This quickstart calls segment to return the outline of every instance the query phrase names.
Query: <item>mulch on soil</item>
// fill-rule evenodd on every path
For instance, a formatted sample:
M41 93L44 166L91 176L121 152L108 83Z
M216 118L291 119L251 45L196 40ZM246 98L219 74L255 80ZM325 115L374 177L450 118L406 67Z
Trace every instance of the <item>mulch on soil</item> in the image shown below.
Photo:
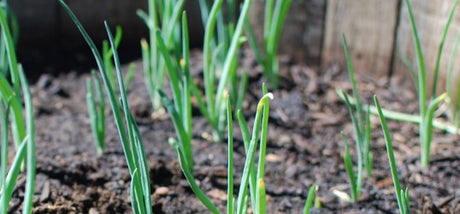
M360 201L355 204L341 201L333 194L333 190L349 192L348 180L343 162L344 144L340 136L340 131L351 137L354 131L345 106L335 93L335 88L352 89L346 74L337 67L322 69L290 64L288 60L282 58L281 89L273 92L275 99L271 101L270 121L265 182L267 190L268 204L267 210L271 213L301 213L308 189L314 183L319 186L318 194L322 207L312 211L316 213L397 213L398 208L395 197L380 125L377 117L372 116L372 149L375 161L372 178L365 178ZM32 88L36 116L37 138L37 178L34 213L130 213L130 177L112 117L107 117L107 148L103 156L98 156L91 132L85 101L85 80L89 75L69 72L56 77L43 74ZM458 137L435 130L431 164L427 170L421 170L419 163L418 125L389 121L390 130L393 136L396 158L402 186L409 187L412 210L421 213L460 213L460 142ZM206 213L206 209L193 194L182 174L174 151L167 143L168 137L175 137L174 127L169 119L152 119L150 100L144 84L141 61L136 63L138 69L129 90L130 105L143 136L151 177L153 209L155 213ZM209 142L201 136L205 132L210 132L210 128L198 110L194 109L193 125L194 133L193 146L196 164L194 174L201 187L221 210L225 210L226 192L226 144ZM358 82L362 98L371 104L373 93L377 94L385 108L411 113L417 112L416 98L410 90L397 84L390 84L388 80L367 80L363 78ZM250 72L250 84L243 111L251 124L264 79L249 53L244 51L245 56L240 64ZM235 158L236 186L242 169L244 154L239 128L235 128ZM24 193L25 177L21 175L8 212L15 213L20 211ZM201 54L193 51L192 72L198 82L201 77Z

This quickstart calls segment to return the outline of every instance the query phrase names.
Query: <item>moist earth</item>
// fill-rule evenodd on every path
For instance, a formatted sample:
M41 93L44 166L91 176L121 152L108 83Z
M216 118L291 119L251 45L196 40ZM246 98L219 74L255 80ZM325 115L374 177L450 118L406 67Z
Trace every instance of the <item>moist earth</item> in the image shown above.
M317 195L322 207L313 209L312 213L399 213L379 121L375 115L371 116L372 134L371 149L374 155L373 176L365 176L359 202L352 203L341 200L332 191L350 192L348 180L343 161L345 145L339 134L343 130L352 143L353 129L346 107L336 94L335 89L340 88L350 92L351 88L346 72L335 65L326 69L292 64L287 58L281 58L281 88L273 91L275 97L270 103L270 110L265 179L267 198L267 212L272 213L301 213L309 187L313 184L318 185ZM98 156L87 116L85 80L91 75L82 72L63 71L59 76L42 75L32 87L34 107L36 119L37 161L37 179L33 213L131 213L130 194L130 177L116 128L107 105L106 149L103 155ZM420 168L419 157L418 125L387 120L392 135L398 169L402 186L409 188L411 209L417 213L460 213L460 137L435 130L430 165L425 171ZM135 61L137 69L128 90L130 106L143 137L150 174L154 213L209 213L193 194L181 172L175 152L168 144L168 138L175 137L174 126L166 113L161 117L153 117L149 96L144 83L141 61ZM223 213L226 205L227 143L213 143L204 136L212 131L195 106L193 112L193 150L195 163L194 174L200 186ZM371 103L373 94L378 95L384 108L409 113L417 113L417 100L410 88L404 87L394 79L371 80L359 75L358 85L362 100ZM252 124L257 102L261 95L261 85L265 80L249 51L244 50L240 67L248 70L250 83L243 107L244 116ZM238 186L244 160L244 149L239 129L235 122L235 186ZM21 213L25 184L25 175L21 174L10 205L9 213ZM201 52L193 51L191 62L191 70L197 84L201 86ZM352 155L356 157L356 150L351 146ZM444 118L445 114L440 112L440 117Z

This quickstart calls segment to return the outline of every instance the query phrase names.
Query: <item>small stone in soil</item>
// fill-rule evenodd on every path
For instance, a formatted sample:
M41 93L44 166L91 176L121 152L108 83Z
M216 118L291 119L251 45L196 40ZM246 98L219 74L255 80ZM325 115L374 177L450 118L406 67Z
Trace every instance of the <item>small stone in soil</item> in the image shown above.
M50 195L50 185L49 181L46 181L43 186L42 191L40 195L40 201L42 202L48 199Z
M219 189L212 189L211 191L207 192L207 196L208 195L211 197L222 201L226 201L227 199L227 194L223 191Z
M99 213L96 208L90 208L89 212L87 213L92 214L99 214Z
M267 154L266 157L266 161L269 162L281 162L282 158L279 156L275 154Z
M165 187L159 187L155 190L154 195L157 196L161 196L168 195L170 191L169 188Z

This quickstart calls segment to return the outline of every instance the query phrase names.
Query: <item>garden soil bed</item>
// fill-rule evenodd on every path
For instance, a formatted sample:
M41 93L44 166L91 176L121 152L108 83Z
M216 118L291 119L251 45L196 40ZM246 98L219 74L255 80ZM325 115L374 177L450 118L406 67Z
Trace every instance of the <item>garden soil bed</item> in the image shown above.
M269 213L301 213L308 189L314 183L319 186L317 194L321 202L321 208L315 208L312 213L397 213L397 206L382 134L378 118L372 115L372 149L375 161L372 178L365 178L361 196L358 203L345 202L333 194L334 190L349 192L348 180L343 162L344 144L340 136L342 129L349 138L353 135L352 125L345 105L334 92L337 87L350 90L351 86L345 72L337 67L321 69L291 64L284 58L281 63L282 67L281 89L274 92L274 98L271 102L265 183L267 191ZM73 72L66 72L56 77L42 75L32 88L36 116L37 156L37 177L34 213L131 213L129 190L130 186L130 177L112 117L107 117L107 149L101 157L97 155L86 110L85 79L90 75ZM413 124L388 121L394 142L395 154L402 184L410 189L410 198L412 210L418 213L460 213L460 138L435 130L431 164L427 170L421 170L419 162L418 126ZM193 194L182 174L174 151L167 142L169 137L176 137L173 125L167 116L153 118L149 97L144 85L141 62L136 62L138 69L128 91L130 105L143 136L151 178L153 209L155 213L207 213L206 209ZM193 109L193 126L194 134L193 145L195 165L194 173L202 189L221 210L225 211L227 143L212 143L202 136L211 130L197 109ZM390 85L386 79L376 80L360 78L359 87L363 98L370 103L375 92L385 108L410 113L417 112L416 96L406 87L400 89L397 79ZM252 57L245 51L241 65L250 71L250 84L243 111L252 125L256 104L261 95L260 88L264 79L260 74L261 68L256 66ZM244 159L244 151L238 130L235 136L235 156L236 186L238 185ZM25 176L21 175L8 212L20 213L24 193ZM195 80L199 81L201 74L201 56L197 50L193 54L192 69ZM355 155L354 146L351 153Z

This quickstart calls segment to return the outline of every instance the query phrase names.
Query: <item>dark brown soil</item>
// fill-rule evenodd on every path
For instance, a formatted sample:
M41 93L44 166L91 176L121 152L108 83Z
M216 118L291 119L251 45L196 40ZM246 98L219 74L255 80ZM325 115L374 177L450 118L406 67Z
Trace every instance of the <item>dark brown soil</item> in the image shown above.
M350 192L343 161L344 146L339 133L343 130L347 136L352 136L353 130L345 105L336 95L334 89L338 87L349 90L351 86L345 73L336 67L321 69L289 64L288 60L282 60L282 88L274 92L275 98L271 103L270 121L265 182L267 189L269 213L301 213L309 186L315 183L319 186L318 193L322 208L315 208L312 213L398 213L382 134L377 117L372 116L372 149L375 158L373 176L365 179L359 203L343 202L333 194L333 190ZM89 75L70 72L57 77L43 75L32 88L36 115L37 139L37 178L34 213L131 213L129 192L130 178L117 132L111 117L107 117L107 148L103 156L98 156L90 129L85 100L85 80ZM395 153L402 185L409 187L412 211L419 213L460 213L460 142L458 137L436 131L433 144L431 165L427 170L420 170L419 160L418 127L413 124L388 121L394 141ZM143 136L151 176L153 209L155 213L208 213L192 192L179 169L176 154L167 142L168 137L176 137L170 119L152 119L150 101L143 82L140 62L136 62L139 69L129 89L130 105ZM226 196L226 144L209 142L202 137L203 133L210 130L205 120L196 112L193 121L194 136L193 145L196 165L194 173L201 187L220 209L224 211ZM417 111L416 99L411 91L400 87L396 79L391 86L387 80L368 80L360 77L359 85L363 98L370 102L373 94L377 94L385 108L411 113ZM251 56L247 56L241 64L250 70L250 87L244 107L245 116L251 121L254 115L255 105L260 95L260 86L264 80L260 73L260 67L255 67ZM11 214L20 212L26 178L21 174L10 208ZM235 136L236 152L236 186L241 174L244 158L241 138L238 131ZM196 79L200 78L200 53L194 53L193 70Z

